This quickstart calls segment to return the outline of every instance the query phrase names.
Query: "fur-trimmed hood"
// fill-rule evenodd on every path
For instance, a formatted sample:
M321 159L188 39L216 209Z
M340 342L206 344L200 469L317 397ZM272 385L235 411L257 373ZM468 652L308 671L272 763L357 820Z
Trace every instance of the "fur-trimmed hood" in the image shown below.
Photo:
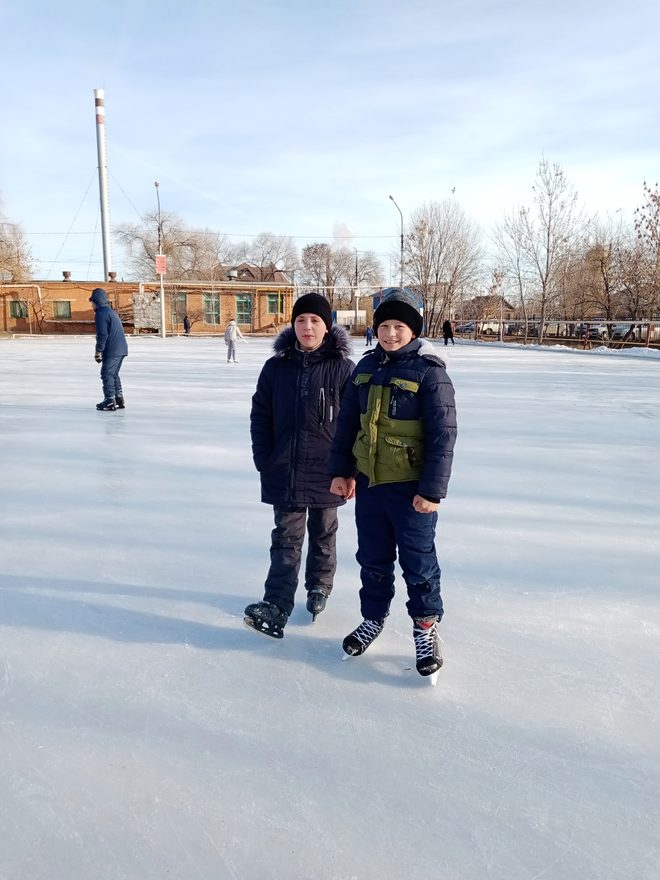
M338 359L349 358L351 351L351 339L345 328L337 325L333 325L319 348L310 353L325 358ZM273 344L273 350L276 357L290 357L296 353L303 354L297 345L297 339L293 327L289 326L280 331Z
M446 368L446 363L442 358L437 348L427 338L416 338L402 348L394 352L388 353L378 345L370 352L364 358L374 357L378 363L385 363L391 360L397 360L411 354L415 354L441 366Z

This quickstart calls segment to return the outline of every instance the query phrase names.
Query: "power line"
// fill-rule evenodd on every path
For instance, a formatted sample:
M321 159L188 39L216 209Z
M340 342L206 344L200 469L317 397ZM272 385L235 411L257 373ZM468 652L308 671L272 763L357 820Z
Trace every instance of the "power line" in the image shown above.
M321 240L325 238L330 238L334 241L343 240L363 240L368 239L373 240L377 239L386 240L394 238L398 238L398 234L386 235L334 235L330 236L316 235L295 235L271 233L279 238L306 239L314 239ZM54 231L50 232L26 232L23 234L34 236L41 235L45 236L52 235L61 235L66 234L70 236L77 235L95 235L97 231L69 232L65 233L61 231ZM217 235L224 235L239 238L256 238L263 234L263 231L259 233L240 233L218 232Z

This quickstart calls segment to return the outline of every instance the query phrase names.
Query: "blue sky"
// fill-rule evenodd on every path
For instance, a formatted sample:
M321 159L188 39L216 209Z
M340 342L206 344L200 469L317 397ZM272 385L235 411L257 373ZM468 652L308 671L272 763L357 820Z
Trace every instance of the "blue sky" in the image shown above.
M59 278L64 268L82 280L102 277L94 102L94 88L105 89L111 224L134 221L155 208L154 180L159 180L162 209L179 214L189 226L208 228L241 239L266 231L294 236L298 245L348 234L347 245L379 252L385 264L398 247L399 215L387 196L392 194L406 216L424 202L452 196L486 230L514 205L527 204L541 156L561 164L588 212L621 212L629 219L642 197L642 182L659 179L660 10L656 1L476 0L329 2L322 6L295 0L241 4L195 0L185 3L118 0L105 8L76 2L12 4L5 0L0 8L3 76L0 189L6 215L28 233L40 278ZM126 264L115 247L112 264L121 276Z

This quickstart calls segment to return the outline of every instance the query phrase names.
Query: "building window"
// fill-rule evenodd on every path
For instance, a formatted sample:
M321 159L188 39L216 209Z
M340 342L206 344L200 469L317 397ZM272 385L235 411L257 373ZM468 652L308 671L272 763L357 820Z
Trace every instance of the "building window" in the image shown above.
M279 314L282 310L281 305L281 293L275 294L268 294L268 298L267 313L270 315L275 315Z
M68 301L53 301L53 315L54 319L71 319L71 303Z
M220 304L219 294L215 293L203 293L204 324L211 325L219 324Z
M15 318L28 318L28 306L27 302L21 301L10 301L10 317Z
M252 321L252 299L250 295L236 295L236 320L238 324L242 324L251 325Z
M180 292L171 297L171 323L182 323L187 313L187 294L184 292Z

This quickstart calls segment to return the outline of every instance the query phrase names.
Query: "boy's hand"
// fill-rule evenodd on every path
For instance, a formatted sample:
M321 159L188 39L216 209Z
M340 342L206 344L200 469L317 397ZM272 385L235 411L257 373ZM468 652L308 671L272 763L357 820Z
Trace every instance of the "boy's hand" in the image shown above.
M354 478L335 477L332 480L330 487L330 492L344 498L346 500L352 499L355 495L355 490L356 482Z
M437 512L440 503L432 502L419 495L415 495L412 503L414 508L417 512L427 514Z

